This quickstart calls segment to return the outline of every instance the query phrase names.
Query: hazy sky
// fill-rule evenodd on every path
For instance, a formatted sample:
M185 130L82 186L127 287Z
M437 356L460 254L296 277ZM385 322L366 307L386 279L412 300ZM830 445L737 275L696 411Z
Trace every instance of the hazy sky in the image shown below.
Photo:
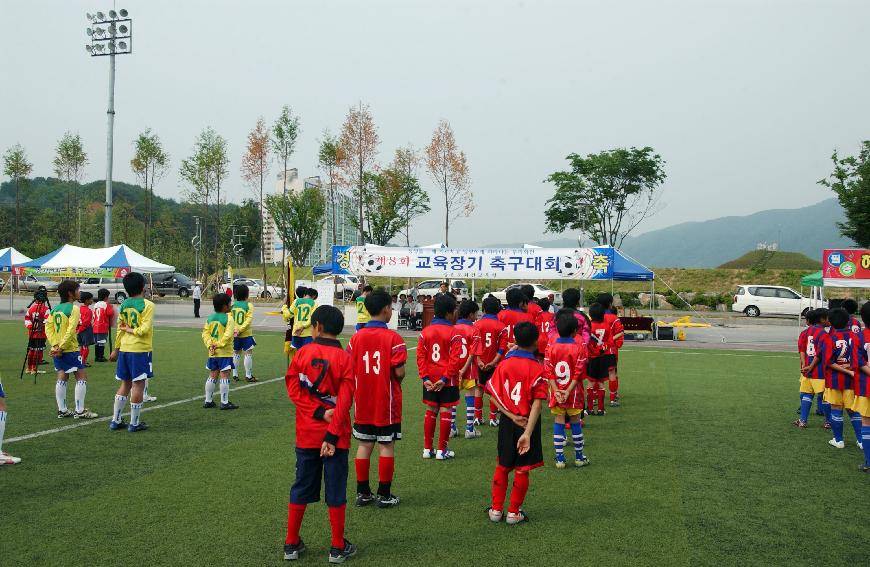
M633 0L571 1L381 0L205 1L133 0L115 5L129 10L134 22L134 54L118 58L115 136L115 179L134 182L129 166L134 136L148 126L161 136L173 160L171 174L156 188L159 195L180 198L179 161L190 154L196 133L209 124L228 139L231 159L230 200L252 195L238 174L246 135L261 114L271 123L285 103L301 116L303 131L292 163L303 176L316 175L316 149L324 128L338 132L349 105L369 103L381 136L380 162L389 162L396 147L410 142L422 149L440 118L448 118L469 161L477 209L471 218L458 220L450 244L469 245L556 237L544 234L544 202L554 190L541 180L563 166L570 152L587 153L620 146L653 146L668 162L662 212L641 226L644 231L684 221L807 205L831 196L815 182L829 172L832 148L852 153L860 140L870 137L869 1L863 0ZM85 51L86 11L109 10L111 2L0 0L0 151L20 141L35 164L34 175L52 176L51 160L57 139L67 130L80 131L90 158L86 179L104 179L108 58L91 58ZM442 210L434 194L433 214L419 222L412 239L420 244L442 240Z

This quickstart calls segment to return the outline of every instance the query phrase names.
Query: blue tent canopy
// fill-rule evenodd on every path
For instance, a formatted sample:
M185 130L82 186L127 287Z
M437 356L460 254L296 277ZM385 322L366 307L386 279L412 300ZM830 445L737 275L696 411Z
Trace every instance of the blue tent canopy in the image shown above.
M617 281L650 281L654 279L654 273L643 265L626 255L616 248L612 248L613 255L612 280Z
M331 274L332 272L332 262L329 262L313 267L313 275L316 276Z

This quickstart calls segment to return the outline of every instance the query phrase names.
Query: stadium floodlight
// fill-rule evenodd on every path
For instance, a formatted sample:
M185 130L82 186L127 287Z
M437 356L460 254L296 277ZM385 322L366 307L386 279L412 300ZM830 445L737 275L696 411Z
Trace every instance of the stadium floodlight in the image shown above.
M89 44L85 46L85 48L88 53L92 53L93 51L93 46Z
M121 18L127 18L128 14L128 12L126 9L122 9L121 8L120 13Z
M115 52L116 48L116 46L114 42L109 42L107 43L108 47L108 50L111 52Z
M96 15L97 20L102 21L106 20L105 19L105 14L102 12L97 11L95 17Z
M89 36L93 36L93 29L89 28L86 31L87 35Z
M127 49L127 43L124 41L120 41L118 44L119 49L122 51L126 51Z
M94 21L95 19L95 15L91 13L87 13L86 16L89 21Z
M109 18L113 20L116 19L117 19L118 15L116 11L114 10L110 10L109 13Z
M123 24L118 27L118 31L123 35L126 35L129 30L129 29L125 24L124 26Z
M94 33L97 37L101 37L105 34L105 30L102 28L96 27L98 28L94 28Z
M102 52L104 49L104 44L100 43L93 45L93 49L98 52Z

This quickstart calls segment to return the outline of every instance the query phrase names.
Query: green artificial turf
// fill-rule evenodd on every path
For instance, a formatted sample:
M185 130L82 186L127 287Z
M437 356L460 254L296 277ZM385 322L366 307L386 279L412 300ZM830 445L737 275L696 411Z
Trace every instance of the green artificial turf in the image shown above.
M416 369L411 363L405 387L405 439L398 444L394 492L403 498L399 509L348 508L347 537L361 548L349 565L762 565L863 563L870 553L868 540L870 477L856 471L862 458L847 423L845 451L831 448L815 414L807 431L791 427L798 401L795 357L788 354L673 350L629 346L620 356L623 406L602 417L587 417L585 430L590 468L557 470L551 464L550 416L545 414L544 443L547 466L533 472L525 507L533 521L516 527L490 524L485 515L495 457L495 432L486 426L482 439L452 441L457 458L450 462L422 461L422 415ZM293 411L280 381L233 392L230 398L242 408L232 413L201 409L199 400L142 413L151 429L143 433L110 432L104 422L4 445L5 450L24 459L20 465L0 467L0 565L17 565L279 565L285 528L287 492L293 479ZM76 423L55 418L53 375L18 381L25 337L20 324L2 323L0 364L9 407L6 439ZM153 406L202 395L204 352L197 330L158 328L155 335ZM325 563L330 532L323 503L308 508L301 533L309 549L300 564ZM254 372L262 381L283 375L284 363L279 333L258 333ZM96 364L89 372L88 407L108 416L116 386L110 364ZM352 463L348 494L352 499L355 482ZM373 458L372 480L378 479Z

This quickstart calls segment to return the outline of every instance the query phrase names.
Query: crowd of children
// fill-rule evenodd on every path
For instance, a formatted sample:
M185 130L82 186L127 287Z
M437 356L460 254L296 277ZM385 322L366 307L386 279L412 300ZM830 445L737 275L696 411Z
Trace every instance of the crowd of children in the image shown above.
M855 435L857 447L863 451L864 461L858 469L870 473L870 382L870 302L865 303L860 310L861 321L857 319L858 303L849 298L836 307L812 309L805 314L806 328L799 334L798 349L800 357L800 398L799 417L793 424L799 428L807 428L814 396L818 397L817 414L824 418L823 427L833 432L829 444L838 449L844 449L846 445L844 440L845 418L848 417Z

